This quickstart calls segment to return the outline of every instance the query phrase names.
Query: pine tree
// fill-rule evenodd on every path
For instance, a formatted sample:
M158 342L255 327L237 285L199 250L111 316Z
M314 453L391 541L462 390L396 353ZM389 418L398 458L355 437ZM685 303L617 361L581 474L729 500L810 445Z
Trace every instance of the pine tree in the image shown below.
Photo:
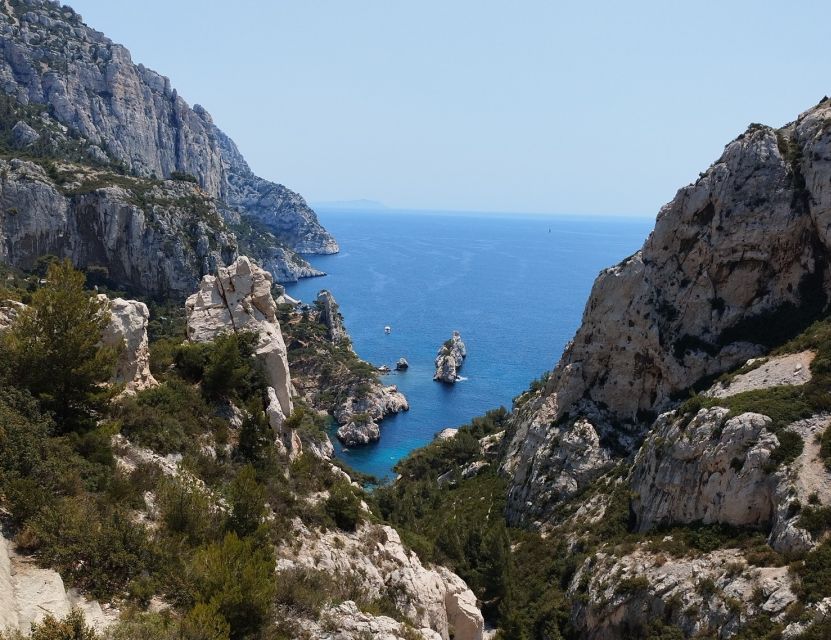
M116 349L101 345L101 338L110 318L103 304L84 290L85 276L73 268L68 260L50 264L45 285L33 294L31 304L23 310L11 328L3 335L0 347L6 363L10 384L27 389L38 399L42 407L53 414L58 425L64 431L78 430L94 423L94 418L116 391L105 383L111 378L118 354Z

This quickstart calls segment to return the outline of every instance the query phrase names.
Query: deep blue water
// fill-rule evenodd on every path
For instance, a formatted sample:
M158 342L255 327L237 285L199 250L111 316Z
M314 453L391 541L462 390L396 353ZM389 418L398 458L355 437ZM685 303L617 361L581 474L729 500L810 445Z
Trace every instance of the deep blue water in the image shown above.
M578 326L592 283L600 270L637 251L653 225L653 219L408 212L404 211L318 211L320 220L337 238L342 252L333 256L313 256L309 262L328 273L327 277L308 279L287 287L288 294L310 303L322 287L330 290L338 302L358 355L376 365L386 364L392 368L400 356L410 361L409 371L382 376L387 384L397 384L407 397L412 410L383 420L380 443L345 451L334 438L338 455L354 468L381 477L391 476L393 465L411 450L429 443L440 429L463 424L493 407L510 406L512 398L527 388L531 380L553 367ZM460 330L469 354L460 372L465 379L450 387L433 381L435 351L455 330ZM393 327L390 336L384 333L385 324Z

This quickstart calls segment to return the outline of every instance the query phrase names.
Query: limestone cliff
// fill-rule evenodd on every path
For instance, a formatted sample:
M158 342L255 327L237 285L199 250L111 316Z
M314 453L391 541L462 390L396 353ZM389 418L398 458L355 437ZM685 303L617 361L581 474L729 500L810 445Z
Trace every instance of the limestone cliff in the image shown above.
M291 253L291 260L305 264L292 251L312 253L336 253L337 243L320 225L315 214L298 194L254 175L232 142L215 126L209 114L199 104L191 108L173 88L169 79L139 64L134 64L127 49L84 24L80 16L68 7L46 0L16 0L0 5L0 89L23 105L42 105L41 110L61 124L68 136L84 141L78 148L90 162L120 166L136 176L148 178L193 177L207 194L228 206L221 211L232 223L245 214L261 221L273 232L279 244L271 246L270 257L277 261L274 276L286 268L287 262L274 251L278 246ZM40 134L27 121L13 126L12 142L21 148L36 143Z
M513 522L545 520L552 504L568 496L602 470L610 458L632 452L653 420L698 382L732 368L778 344L825 311L831 286L827 266L831 249L831 131L831 101L825 100L781 130L755 124L727 146L719 159L692 184L685 187L659 213L655 228L639 252L601 273L593 287L580 327L542 389L525 395L515 415L512 439L503 469L511 476L508 511ZM577 422L588 424L597 435L596 441L574 456L558 456L558 441Z
M236 238L224 226L213 201L192 184L174 181L154 181L117 175L105 170L71 163L49 164L49 172L42 164L18 159L0 160L0 261L26 269L32 268L41 256L49 254L70 258L78 268L99 270L107 280L145 294L182 296L192 290L202 275L211 272L236 256Z

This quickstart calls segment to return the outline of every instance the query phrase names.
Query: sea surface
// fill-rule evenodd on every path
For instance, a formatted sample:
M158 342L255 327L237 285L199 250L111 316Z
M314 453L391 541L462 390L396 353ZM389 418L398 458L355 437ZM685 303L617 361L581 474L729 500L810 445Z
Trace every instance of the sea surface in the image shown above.
M428 444L442 428L460 426L491 408L511 405L512 399L528 387L531 380L553 367L578 326L592 284L601 269L614 264L638 250L655 222L650 218L543 216L522 214L482 214L387 210L375 211L318 209L319 220L339 241L341 253L331 256L312 256L309 262L329 275L287 286L287 293L310 304L323 287L335 296L358 355L379 367L382 363L392 368L400 356L409 360L409 371L382 376L386 384L396 384L410 401L410 411L383 420L379 443L346 450L333 438L338 456L354 468L382 479L392 476L395 463L415 448ZM460 373L464 379L451 386L432 381L436 351L455 329L460 331L469 353ZM383 330L387 324L393 329L388 336Z

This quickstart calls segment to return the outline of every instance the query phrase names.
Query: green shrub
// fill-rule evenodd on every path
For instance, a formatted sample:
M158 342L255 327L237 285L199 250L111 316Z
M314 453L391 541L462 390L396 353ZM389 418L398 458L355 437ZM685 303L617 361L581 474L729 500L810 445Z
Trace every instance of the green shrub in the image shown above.
M817 536L831 528L831 506L806 506L801 511L798 522L798 526L809 531L812 535Z
M809 603L818 602L826 597L831 596L831 543L826 541L807 555L796 571L800 579L799 594L802 600Z
M152 570L155 561L145 527L136 524L128 513L116 508L100 509L87 498L64 498L52 509L43 510L30 520L19 539L24 546L37 550L39 560L48 566L56 568L69 583L90 593L98 599L107 600L124 591L130 581L145 572Z
M255 469L250 465L246 465L235 476L228 489L228 501L231 508L231 512L228 524L231 529L241 537L252 534L258 529L266 515L267 511L265 503L265 491L257 481Z
M357 527L361 522L363 518L360 500L355 494L351 486L344 482L340 482L331 489L330 494L325 503L325 512L335 523L339 528L348 531L355 531Z
M222 513L217 509L208 493L194 482L188 482L182 479L172 479L166 478L159 485L157 501L161 519L167 531L183 536L190 545L199 545L219 538L224 525Z
M184 618L181 625L181 640L229 640L231 630L229 624L215 606L202 603L197 603Z
M206 604L223 616L230 627L230 638L235 640L252 636L267 622L270 616L275 591L274 576L274 558L269 546L257 545L252 538L240 539L235 533L230 533L220 542L212 544L197 552L190 566L190 582L195 602Z

